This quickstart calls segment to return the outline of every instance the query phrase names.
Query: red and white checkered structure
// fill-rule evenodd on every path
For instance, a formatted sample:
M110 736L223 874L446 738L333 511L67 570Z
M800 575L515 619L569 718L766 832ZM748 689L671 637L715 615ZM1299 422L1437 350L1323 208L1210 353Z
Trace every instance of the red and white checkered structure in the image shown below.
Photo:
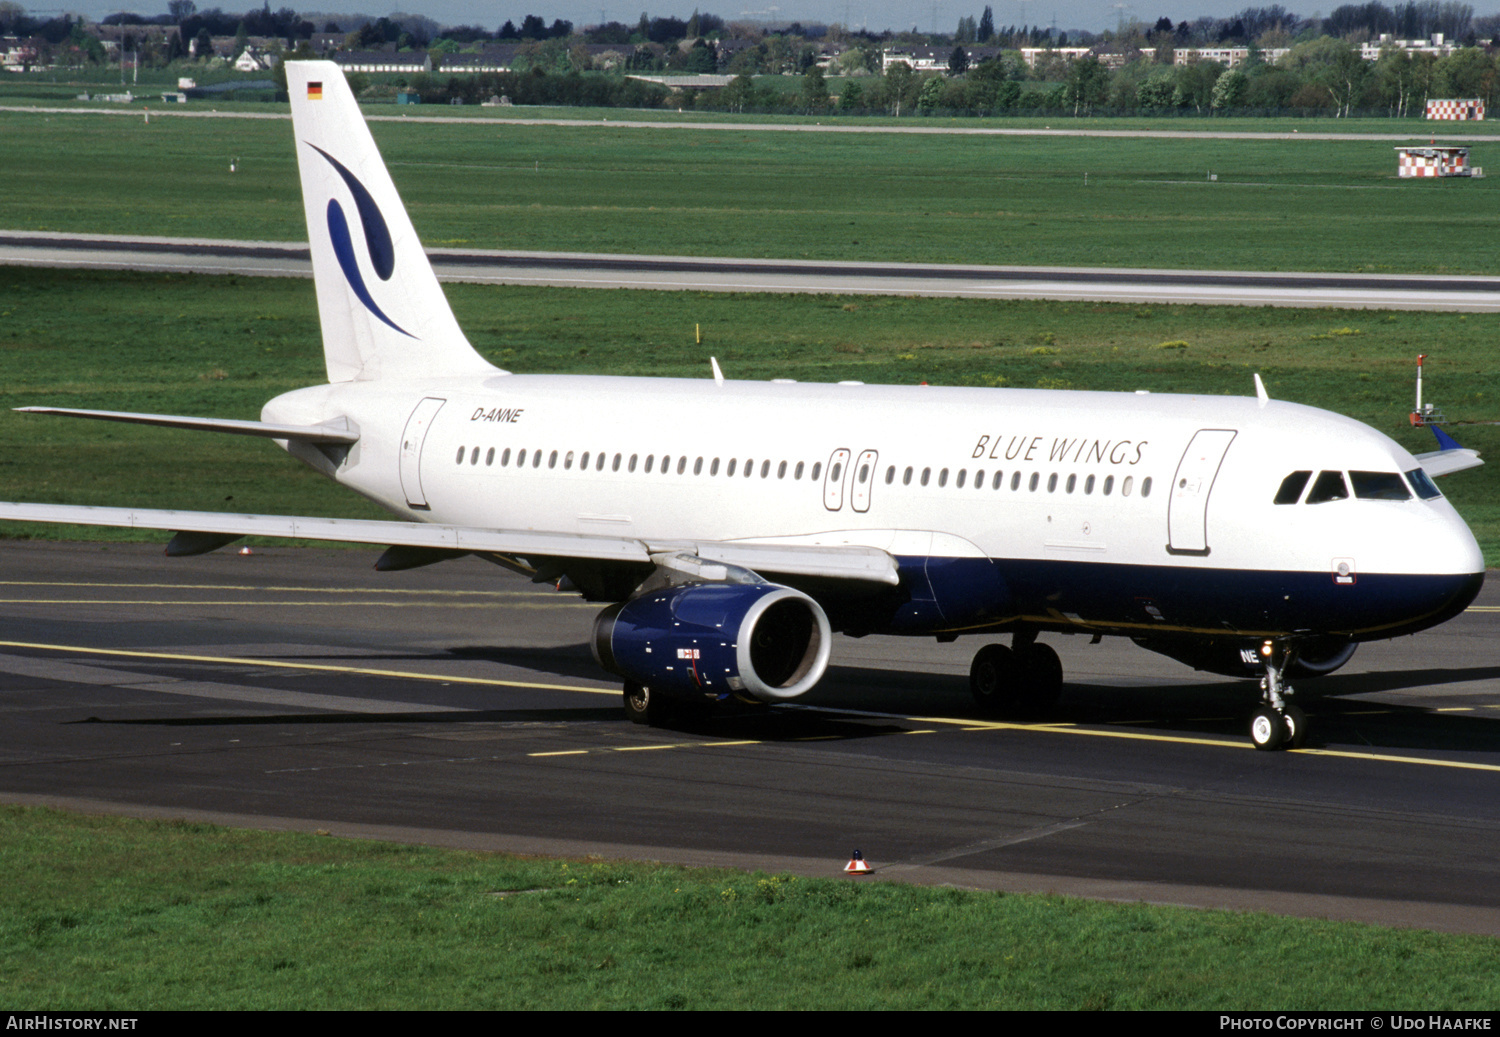
M1398 154L1398 177L1441 177L1460 176L1464 177L1480 175L1480 170L1469 165L1469 147L1427 146L1395 148Z
M1485 111L1483 101L1479 99L1429 99L1426 103L1425 118L1429 120L1445 120L1460 121L1483 120Z

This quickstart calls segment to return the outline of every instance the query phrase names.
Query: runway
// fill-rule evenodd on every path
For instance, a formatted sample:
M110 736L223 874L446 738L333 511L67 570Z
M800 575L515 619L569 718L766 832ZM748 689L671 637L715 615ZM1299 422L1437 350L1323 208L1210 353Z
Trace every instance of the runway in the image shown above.
M1120 641L1054 637L1068 675L1058 712L1029 725L979 720L970 707L965 673L978 642L838 638L831 675L802 708L779 708L664 730L625 722L616 685L592 663L586 644L596 607L468 559L400 573L373 573L374 552L278 548L169 560L152 546L5 542L0 584L0 800L531 853L632 857L834 876L857 847L884 879L1270 911L1500 935L1500 652L1494 635L1500 588L1489 588L1462 618L1411 639L1363 646L1346 670L1298 689L1311 719L1312 748L1298 753L1255 753L1245 733L1253 686L1200 674Z
M477 283L687 291L871 294L980 298L1078 300L1165 304L1180 303L1500 312L1500 278L1409 275L1359 275L1281 272L1016 267L740 259L697 257L447 249L428 251L441 280ZM309 278L312 272L306 243L259 242L0 231L0 264Z

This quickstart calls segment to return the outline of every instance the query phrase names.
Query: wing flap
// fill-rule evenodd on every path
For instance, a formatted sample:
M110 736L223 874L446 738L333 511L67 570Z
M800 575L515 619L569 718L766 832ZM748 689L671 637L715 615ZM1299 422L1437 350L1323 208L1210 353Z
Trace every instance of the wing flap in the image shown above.
M894 586L900 582L896 559L889 553L876 547L854 546L815 546L741 543L737 542L696 542L692 548L701 558L740 566L762 574L768 573L807 577L820 577L875 582Z

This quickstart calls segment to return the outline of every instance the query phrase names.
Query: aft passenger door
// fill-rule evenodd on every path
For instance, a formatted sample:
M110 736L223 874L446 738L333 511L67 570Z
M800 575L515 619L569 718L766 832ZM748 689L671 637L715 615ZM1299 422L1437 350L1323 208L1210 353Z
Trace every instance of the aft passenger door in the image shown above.
M399 462L400 478L409 508L427 510L429 506L423 491L420 475L420 461L423 444L426 436L436 415L446 401L440 398L427 397L420 401L407 422L402 438Z
M1168 513L1169 530L1168 553L1208 555L1206 512L1209 497L1224 456L1237 433L1233 430L1199 430L1194 436L1180 462L1173 480Z

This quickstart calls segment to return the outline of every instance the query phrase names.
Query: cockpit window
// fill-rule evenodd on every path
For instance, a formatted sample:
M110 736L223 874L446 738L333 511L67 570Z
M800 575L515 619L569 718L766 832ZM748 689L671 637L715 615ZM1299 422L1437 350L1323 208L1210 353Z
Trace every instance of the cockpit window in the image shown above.
M1398 473L1359 471L1350 470L1349 474L1356 499L1402 501L1411 499L1410 492Z
M1424 500L1430 500L1441 496L1441 492L1424 469L1419 467L1405 473L1407 480L1418 497Z
M1319 474L1306 500L1306 504L1316 504L1345 499L1349 496L1342 472L1336 471L1324 471Z
M1312 474L1310 470L1292 472L1283 481L1274 498L1274 503L1278 505L1296 504L1300 498L1303 491Z

